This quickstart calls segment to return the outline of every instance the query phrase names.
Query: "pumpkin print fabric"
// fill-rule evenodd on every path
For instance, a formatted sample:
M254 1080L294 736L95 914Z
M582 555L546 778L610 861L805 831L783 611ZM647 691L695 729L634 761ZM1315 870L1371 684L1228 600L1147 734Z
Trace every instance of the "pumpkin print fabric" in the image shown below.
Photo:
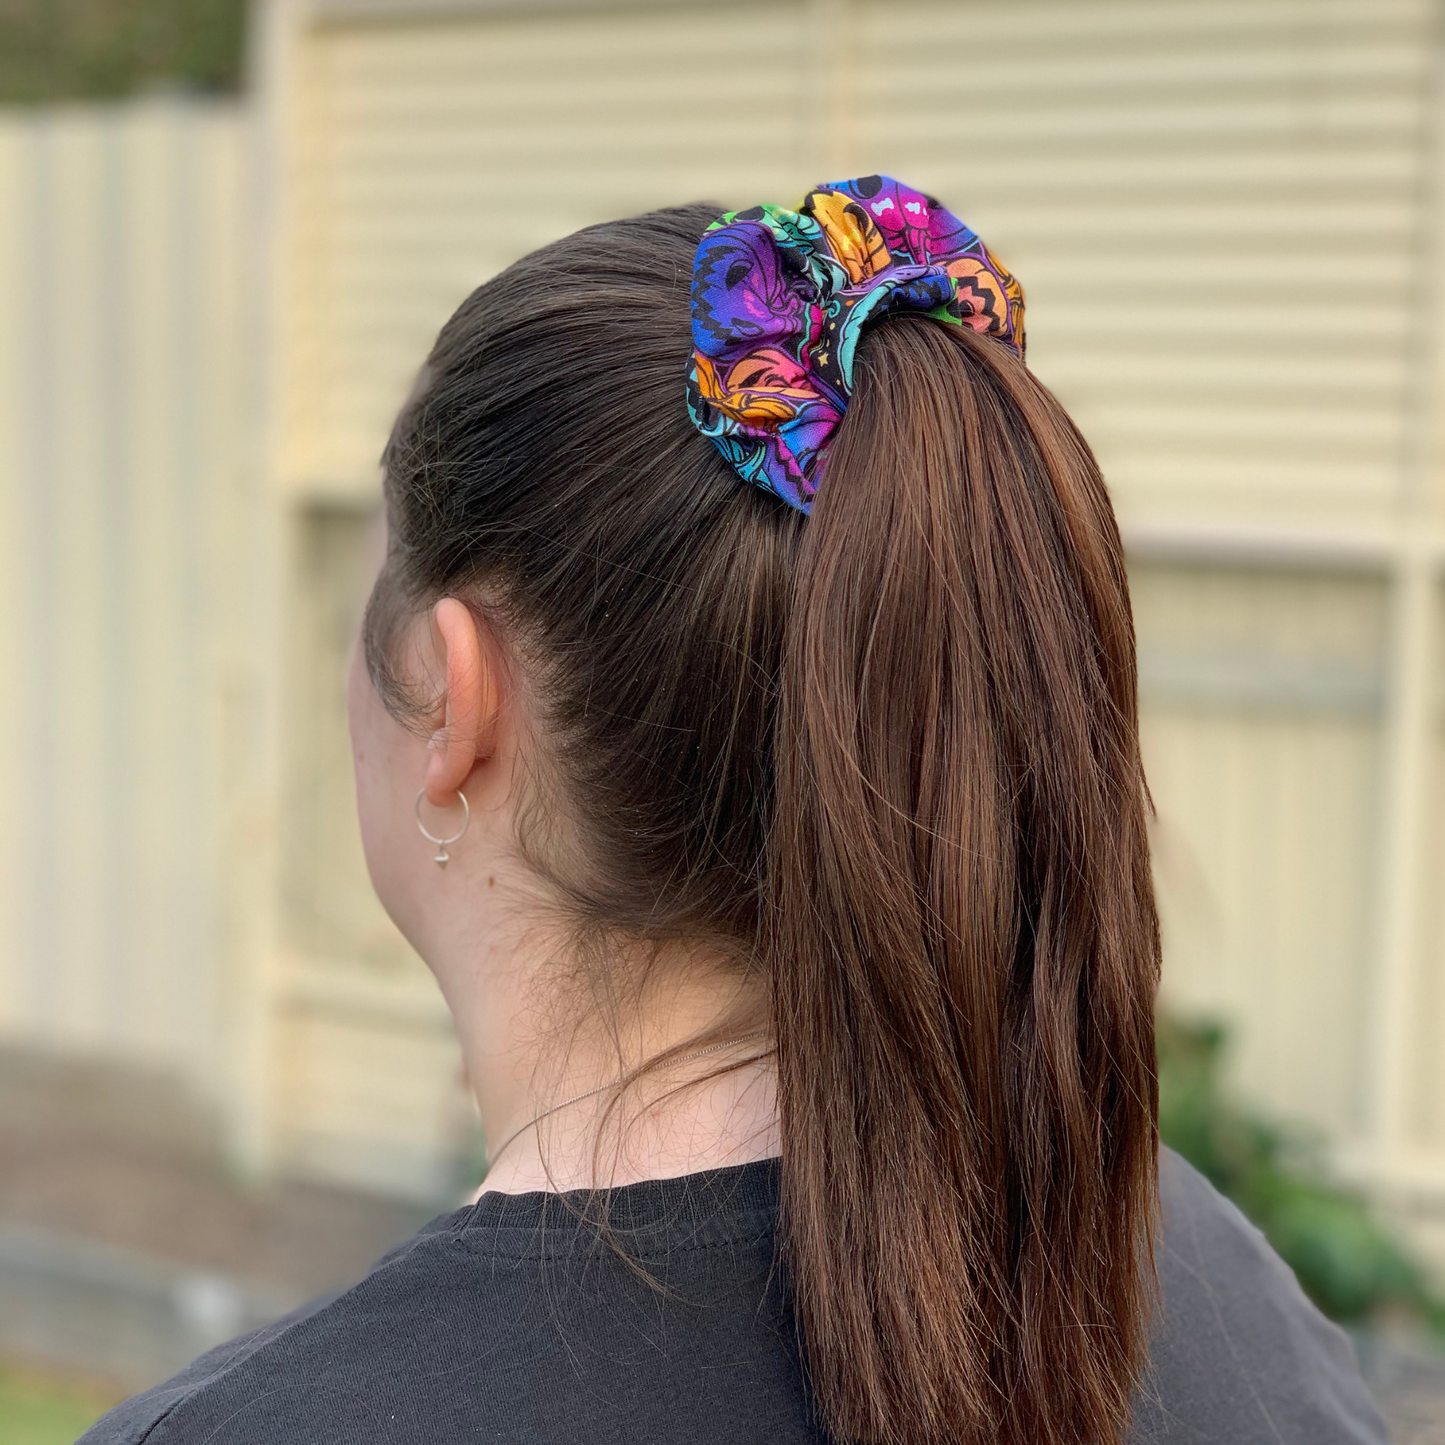
M867 322L906 310L968 327L1006 343L1021 358L1024 349L1022 289L974 233L934 199L888 177L873 176L819 186L794 210L764 205L724 215L706 231L696 253L691 296L694 353L688 380L688 405L692 419L744 478L808 513L820 482L826 449L847 405L858 338Z

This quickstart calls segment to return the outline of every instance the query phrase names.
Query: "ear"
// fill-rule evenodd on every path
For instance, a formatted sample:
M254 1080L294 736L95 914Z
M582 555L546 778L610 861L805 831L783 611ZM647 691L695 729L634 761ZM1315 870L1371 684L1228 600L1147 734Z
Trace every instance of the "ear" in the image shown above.
M500 659L489 637L484 637L473 612L457 598L445 598L434 605L429 618L437 672L445 687L433 723L425 785L427 800L439 808L451 804L479 761L493 755L501 694Z

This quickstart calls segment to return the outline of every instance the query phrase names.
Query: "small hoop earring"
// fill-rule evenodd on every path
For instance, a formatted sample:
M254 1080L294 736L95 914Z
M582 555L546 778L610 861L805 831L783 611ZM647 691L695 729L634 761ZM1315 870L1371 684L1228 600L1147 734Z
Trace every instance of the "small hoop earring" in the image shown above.
M448 846L459 841L467 831L470 821L470 811L468 802L464 793L458 790L456 795L462 806L464 815L461 827L453 836L446 838L438 838L429 831L422 820L421 806L425 796L425 788L421 788L417 794L414 807L418 827L423 837L438 847L433 861L444 870L451 857L447 851Z

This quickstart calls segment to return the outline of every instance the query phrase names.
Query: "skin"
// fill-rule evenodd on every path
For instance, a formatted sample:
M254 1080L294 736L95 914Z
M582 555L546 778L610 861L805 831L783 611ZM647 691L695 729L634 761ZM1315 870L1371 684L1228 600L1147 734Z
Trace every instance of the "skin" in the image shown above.
M527 672L499 635L457 598L445 598L412 622L401 642L400 666L419 697L437 699L420 727L404 726L385 710L357 648L352 651L348 704L362 838L372 883L393 921L431 969L450 1008L487 1139L498 1143L538 1114L704 1033L739 1005L761 1011L762 999L749 998L734 972L699 948L678 948L662 956L639 1000L604 1029L595 1008L564 1001L578 996L567 924L545 885L518 856L515 819L526 788L526 749L548 746L527 704ZM720 1077L698 1080L724 1063L749 1058L763 1046L757 1040L695 1060L675 1062L628 1088L615 1109L616 1089L566 1106L510 1143L494 1159L483 1189L510 1193L619 1185L747 1162L779 1153L773 1072L766 1057ZM437 849L418 832L414 805L420 787L425 825L436 837L451 837L462 825L459 791L470 805L470 822L444 870L432 860ZM630 956L624 939L613 950L619 966Z

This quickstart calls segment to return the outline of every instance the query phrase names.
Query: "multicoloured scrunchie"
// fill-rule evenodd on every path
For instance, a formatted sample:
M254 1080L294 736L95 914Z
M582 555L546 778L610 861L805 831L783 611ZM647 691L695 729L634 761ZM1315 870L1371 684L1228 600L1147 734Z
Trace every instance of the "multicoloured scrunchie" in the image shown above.
M863 325L895 311L917 311L999 339L1023 356L1023 290L972 231L935 200L886 176L871 176L822 186L809 193L797 211L766 205L724 215L705 232L696 254L691 296L694 355L688 381L688 407L694 421L744 478L808 513L820 479L825 449L841 418L852 386L855 348Z

